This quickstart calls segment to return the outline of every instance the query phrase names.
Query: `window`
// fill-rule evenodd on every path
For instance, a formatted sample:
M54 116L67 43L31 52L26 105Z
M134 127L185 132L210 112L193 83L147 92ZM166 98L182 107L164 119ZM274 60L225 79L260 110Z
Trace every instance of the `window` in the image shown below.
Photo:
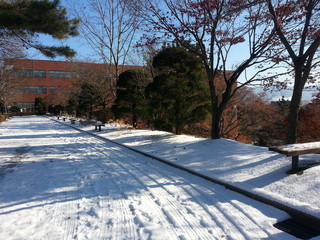
M23 109L28 112L30 112L34 111L34 102L19 102L15 104L17 106L21 109Z
M23 86L22 89L23 93L28 94L35 93L39 93L46 94L47 92L47 87L43 86Z
M50 89L50 93L52 93L57 92L55 91L59 88L55 86L51 86Z
M58 71L49 71L49 77L52 78L73 78L75 73L74 72Z
M33 70L33 77L45 78L46 77L46 73L45 70Z
M5 65L4 68L5 66L5 70L12 70L14 66L15 65Z
M18 70L18 74L22 77L30 77L41 78L45 78L46 76L46 71L44 70Z

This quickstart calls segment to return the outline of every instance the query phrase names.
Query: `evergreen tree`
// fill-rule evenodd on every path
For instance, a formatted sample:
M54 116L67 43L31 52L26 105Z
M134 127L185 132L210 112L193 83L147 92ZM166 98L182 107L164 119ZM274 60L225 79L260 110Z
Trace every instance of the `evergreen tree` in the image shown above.
M77 115L78 116L85 116L89 118L92 118L95 106L96 106L97 102L97 98L95 89L93 85L89 83L83 83L81 86L81 91L78 97Z
M3 114L5 113L5 106L4 101L0 100L0 113Z
M71 115L75 115L76 114L79 103L78 100L78 95L74 94L71 94L67 102L67 105L65 111L66 109L67 114Z
M131 123L134 128L138 127L137 126L138 118L145 118L147 111L147 100L145 96L145 89L148 84L152 81L150 74L146 71L142 69L137 69L135 70L129 70L124 72L120 74L117 83L117 90L116 94L117 98L112 108L112 110L116 118L125 118L127 117L131 119Z
M277 101L277 106L278 104L280 114L281 114L285 116L287 116L289 114L290 106L290 101L284 98L284 96L282 96L282 98Z
M19 0L15 1L0 1L0 39L8 36L12 36L23 42L24 46L28 48L31 47L37 49L47 56L52 58L58 55L63 55L69 57L75 56L75 52L67 46L53 47L55 46L47 46L35 43L33 40L39 33L48 34L57 39L64 39L70 36L75 36L78 34L77 27L80 20L74 19L69 20L66 16L67 13L65 8L59 5L60 4L59 0L50 1L48 0Z
M147 86L147 93L150 99L149 109L154 121L155 128L168 131L173 131L179 135L185 126L203 121L207 115L209 104L209 94L208 87L205 82L206 78L205 72L198 57L182 48L176 47L171 47L163 50L153 58L153 66L157 73L157 75L152 83Z
M11 106L9 110L10 110L11 114L12 113L18 114L19 113L21 109L17 106Z
M35 100L35 104L34 102L35 107L35 111L37 115L42 115L46 113L46 108L44 99L40 97L36 97Z
M60 115L64 110L64 106L60 105L49 105L48 108L48 112L55 115Z

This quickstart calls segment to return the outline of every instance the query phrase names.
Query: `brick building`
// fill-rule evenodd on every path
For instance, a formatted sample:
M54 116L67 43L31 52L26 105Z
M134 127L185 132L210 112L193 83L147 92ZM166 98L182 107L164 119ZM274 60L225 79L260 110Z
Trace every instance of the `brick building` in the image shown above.
M59 93L72 88L77 80L76 66L78 67L82 65L89 66L93 68L102 68L106 65L101 64L59 61L38 60L22 59L8 59L4 61L5 69L12 71L19 79L16 93L8 100L7 105L10 106L17 106L25 111L30 112L34 112L34 101L36 97L41 97L49 104L59 104ZM137 66L120 66L120 72L133 68Z

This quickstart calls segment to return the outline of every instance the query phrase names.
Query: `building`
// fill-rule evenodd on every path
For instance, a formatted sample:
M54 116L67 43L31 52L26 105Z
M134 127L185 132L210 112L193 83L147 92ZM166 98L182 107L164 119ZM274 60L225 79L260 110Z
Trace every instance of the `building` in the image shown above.
M5 68L13 73L19 79L17 89L15 94L7 100L7 106L17 106L27 112L34 112L34 103L36 96L45 99L46 103L55 105L61 103L61 92L72 89L77 80L77 67L82 66L97 68L102 68L107 65L99 64L78 62L56 61L41 60L19 59L6 59L4 62ZM120 72L133 68L138 68L135 66L120 66Z

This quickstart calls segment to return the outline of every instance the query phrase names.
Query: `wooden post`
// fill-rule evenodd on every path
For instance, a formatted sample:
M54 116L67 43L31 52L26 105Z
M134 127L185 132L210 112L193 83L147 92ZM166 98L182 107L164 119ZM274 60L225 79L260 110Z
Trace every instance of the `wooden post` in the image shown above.
M298 166L299 156L292 156L292 170L297 170L298 168Z

